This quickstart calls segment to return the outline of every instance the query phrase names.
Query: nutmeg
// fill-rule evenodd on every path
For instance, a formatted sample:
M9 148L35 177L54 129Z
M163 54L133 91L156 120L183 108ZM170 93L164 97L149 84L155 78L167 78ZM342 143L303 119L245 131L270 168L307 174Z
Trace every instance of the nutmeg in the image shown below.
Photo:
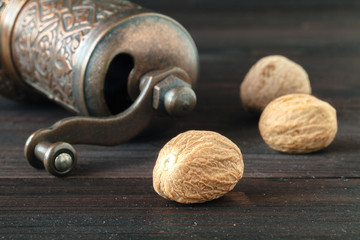
M337 131L337 123L336 110L329 104L315 97L305 94L289 94L273 100L265 109L260 117L259 128L261 135L265 142L272 148L279 151L289 153L307 153L320 150L328 146L335 138Z
M153 186L156 192L162 197L182 203L199 203L212 200L220 197L232 190L243 175L244 167L241 151L234 143L227 138L215 132L207 131L197 131L193 130L180 134L168 142L161 150L158 156L153 172Z
M283 56L274 55L272 56L268 56L261 59L250 69L240 87L240 95L243 105L246 110L260 114L269 102L283 95L293 93L300 93L311 94L311 87L308 75L304 69L299 65Z

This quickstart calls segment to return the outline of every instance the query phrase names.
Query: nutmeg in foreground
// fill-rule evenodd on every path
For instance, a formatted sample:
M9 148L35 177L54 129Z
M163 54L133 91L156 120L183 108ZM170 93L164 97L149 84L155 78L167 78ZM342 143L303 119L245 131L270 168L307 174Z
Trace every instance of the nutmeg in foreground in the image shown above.
M240 95L244 108L249 111L260 114L271 101L286 94L295 93L300 93L311 94L311 87L308 75L302 67L296 63L283 56L274 55L272 56L268 56L261 59L250 69L240 87Z
M329 104L310 95L304 94L288 94L273 101L267 106L260 117L259 128L261 135L266 143L272 148L279 151L289 153L307 153L320 150L328 146L334 139L337 132L337 123L336 110Z
M182 133L171 140L161 149L153 171L153 185L156 192L164 198L187 204L204 202L219 198L233 189L237 183L243 176L244 166L241 151L234 143L227 138L215 132L207 131L197 131L193 130Z

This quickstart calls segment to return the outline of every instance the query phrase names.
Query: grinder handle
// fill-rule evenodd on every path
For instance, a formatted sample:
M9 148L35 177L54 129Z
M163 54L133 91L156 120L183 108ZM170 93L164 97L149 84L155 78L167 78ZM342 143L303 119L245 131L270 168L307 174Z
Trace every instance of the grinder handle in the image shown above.
M85 117L72 117L61 120L49 128L41 129L32 134L28 139L25 146L25 155L30 165L36 168L45 168L50 173L56 176L63 176L67 174L75 167L77 160L77 155L75 150L71 144L86 144L108 146L117 145L127 141L138 134L145 128L156 113L156 110L169 109L175 111L175 115L183 115L193 110L196 103L196 96L188 83L181 80L176 76L183 74L183 70L175 67L172 67L164 70L151 72L142 77L141 84L141 93L133 104L125 111L117 115L103 118ZM174 96L174 91L180 94ZM180 88L183 91L175 91ZM177 107L182 104L182 108ZM169 92L172 94L165 94Z

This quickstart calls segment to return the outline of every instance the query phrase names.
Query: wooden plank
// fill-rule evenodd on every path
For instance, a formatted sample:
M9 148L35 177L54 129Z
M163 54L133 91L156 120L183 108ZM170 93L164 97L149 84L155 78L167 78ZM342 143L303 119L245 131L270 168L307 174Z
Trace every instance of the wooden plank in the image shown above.
M360 237L360 179L315 179L245 179L239 183L233 191L224 197L209 203L198 205L182 205L162 199L153 191L151 179L90 179L14 179L0 179L0 209L0 235L4 238L48 239L56 237L69 238L85 237L90 239L107 238L134 238L139 239L178 238L211 239L218 238L295 239L321 239L325 238L354 239Z
M161 13L169 16L178 21L183 25L191 32L195 32L203 30L227 30L231 29L234 30L249 29L254 30L276 30L285 29L296 30L299 32L305 32L315 30L321 31L339 28L338 30L356 28L359 26L360 14L360 9L343 10L338 8L331 10L319 10L315 9L305 10L266 10L262 11L241 9L223 10L214 9L205 11L191 9L186 11L180 11L176 9L160 11Z
M79 154L78 165L72 176L81 177L126 177L130 178L145 177L151 177L153 168L158 152L167 141L181 132L191 129L204 129L220 132L235 142L243 152L245 164L245 177L297 177L301 178L322 177L360 177L360 167L358 163L360 156L360 134L358 126L360 115L360 110L348 110L340 109L338 113L339 119L339 132L334 142L329 148L317 153L302 155L291 155L279 153L268 148L259 135L256 118L240 110L241 106L224 107L216 106L214 101L214 105L209 109L206 104L199 106L198 112L188 118L175 121L170 121L160 126L155 124L147 131L128 143L113 147L76 146ZM56 121L56 117L48 122L38 122L16 123L14 127L2 130L0 152L0 178L18 178L29 177L33 178L50 176L43 171L36 170L29 166L23 154L23 147L27 136L38 128L49 126ZM23 130L16 130L19 124ZM213 104L209 98L208 104ZM218 114L222 108L222 114ZM45 117L47 112L42 113Z
M191 11L192 10L199 10L206 11L215 9L218 10L256 10L260 9L267 10L280 10L319 9L352 9L360 7L360 3L355 0L346 0L341 2L334 0L326 0L310 1L312 0L295 1L279 0L270 2L266 0L239 1L225 0L220 2L215 0L203 0L191 1L191 0L175 2L165 1L138 0L134 2L151 9L176 9L180 11L185 10Z

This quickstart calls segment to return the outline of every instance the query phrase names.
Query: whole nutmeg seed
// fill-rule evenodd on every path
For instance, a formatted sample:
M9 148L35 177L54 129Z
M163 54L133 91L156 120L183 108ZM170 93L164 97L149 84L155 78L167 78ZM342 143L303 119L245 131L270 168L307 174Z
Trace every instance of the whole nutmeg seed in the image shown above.
M192 130L178 135L167 143L161 150L158 156L153 172L153 185L156 192L162 197L182 203L190 204L191 203L199 203L219 198L233 189L237 183L243 176L244 166L241 151L234 143L227 138L215 132L209 131L198 131Z
M261 135L265 142L272 148L281 152L294 153L307 153L320 150L328 146L334 139L337 132L337 123L336 110L326 102L320 100L315 97L305 94L289 94L276 99L267 106L260 117L259 128Z
M240 87L240 95L244 108L249 111L260 114L266 106L268 104L273 100L283 95L293 93L300 93L311 94L311 87L308 75L302 67L294 62L283 56L274 55L272 56L268 56L261 59L250 69Z

